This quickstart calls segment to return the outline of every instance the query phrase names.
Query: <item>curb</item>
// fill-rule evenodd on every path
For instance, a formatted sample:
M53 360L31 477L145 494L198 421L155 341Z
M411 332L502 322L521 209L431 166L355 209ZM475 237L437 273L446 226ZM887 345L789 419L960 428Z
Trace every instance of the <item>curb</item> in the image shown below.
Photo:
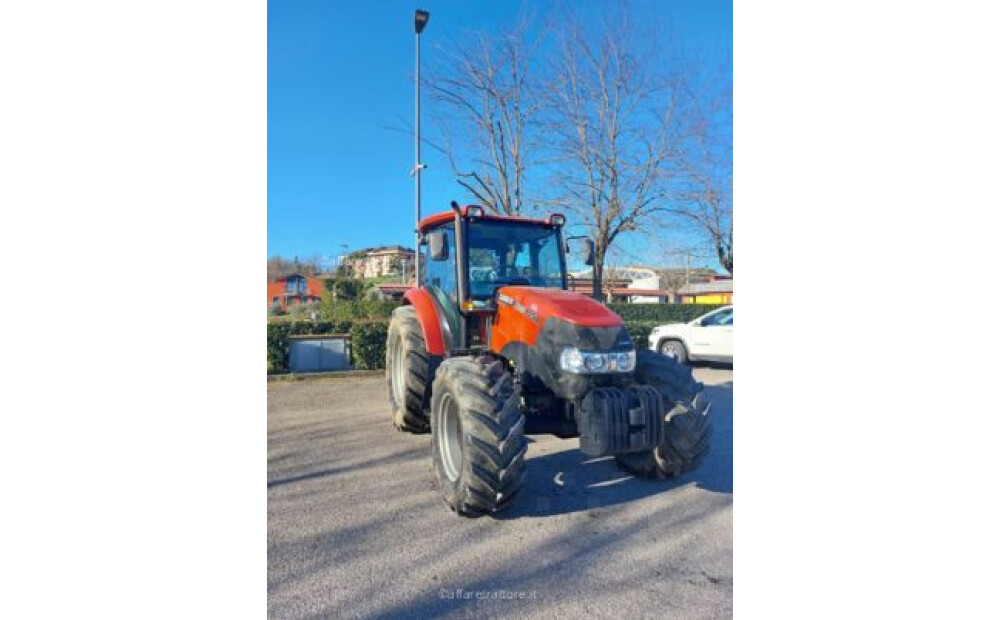
M273 374L267 375L267 382L278 381L295 381L332 378L348 378L384 376L384 369L379 369L375 370L360 370L338 371L306 373L295 373Z

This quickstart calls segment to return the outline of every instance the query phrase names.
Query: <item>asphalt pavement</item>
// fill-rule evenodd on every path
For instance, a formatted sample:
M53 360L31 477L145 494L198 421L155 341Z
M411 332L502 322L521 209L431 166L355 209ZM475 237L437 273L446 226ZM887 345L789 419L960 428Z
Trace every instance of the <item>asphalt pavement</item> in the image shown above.
M633 478L615 465L613 458L590 459L578 451L578 441L531 435L523 487L513 506L492 517L464 520L448 510L436 489L431 468L429 435L400 434L391 427L384 377L369 376L268 383L268 613L271 618L417 618L438 617L557 618L598 617L724 618L732 616L732 370L698 367L696 377L706 384L714 427L712 451L700 469L677 481L650 481Z

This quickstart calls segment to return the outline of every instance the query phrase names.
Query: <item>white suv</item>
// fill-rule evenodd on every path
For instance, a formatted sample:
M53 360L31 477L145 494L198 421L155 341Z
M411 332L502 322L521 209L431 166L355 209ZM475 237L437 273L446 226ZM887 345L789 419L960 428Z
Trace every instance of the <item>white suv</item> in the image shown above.
M649 335L649 348L674 358L682 363L700 360L726 362L733 363L733 306L730 305L713 311L690 322L656 326Z

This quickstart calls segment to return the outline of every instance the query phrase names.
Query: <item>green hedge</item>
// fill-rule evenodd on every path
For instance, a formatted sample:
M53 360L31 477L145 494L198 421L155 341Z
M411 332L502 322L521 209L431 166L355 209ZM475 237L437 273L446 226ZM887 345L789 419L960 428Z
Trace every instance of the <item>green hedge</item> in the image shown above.
M353 301L337 303L338 313L350 317L324 321L292 320L269 321L267 327L267 349L268 371L275 373L288 372L289 343L288 336L310 334L349 333L351 337L351 361L355 369L384 369L386 333L392 309L400 304L393 302ZM639 348L648 347L648 335L655 326L671 322L686 322L721 306L713 305L673 304L635 304L613 303L607 306L621 316L635 345Z
M364 323L355 323L350 330L351 338L352 361L354 368L371 370L385 368L387 332L389 321L375 321Z
M351 334L351 362L355 369L375 369L384 367L386 337L388 321L277 321L267 323L267 351L268 373L282 373L289 372L288 363L290 349L288 337L292 335L346 333Z
M636 304L616 302L606 304L608 308L618 314L625 321L687 322L723 306L714 304ZM399 306L401 302L393 301L361 300L341 301L326 307L324 319L336 321L350 321L384 319L388 320L391 316L392 310Z
M637 349L648 348L648 337L654 327L663 324L661 321L625 321L625 325L634 345Z
M688 322L704 314L721 307L721 305L703 304L633 304L617 302L607 304L607 307L622 317L624 322L637 321L655 321L660 323L675 322Z
M365 300L352 300L350 301L341 301L330 304L324 308L324 318L328 320L344 320L351 321L366 320L389 319L393 310L401 304L399 302L391 301Z

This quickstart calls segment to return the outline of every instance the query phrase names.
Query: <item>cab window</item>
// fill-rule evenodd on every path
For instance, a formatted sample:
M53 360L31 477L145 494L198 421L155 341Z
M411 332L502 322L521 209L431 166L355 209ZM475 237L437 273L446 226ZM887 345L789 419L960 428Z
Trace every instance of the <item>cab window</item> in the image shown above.
M563 272L557 230L549 227L508 222L481 221L472 223L468 228L470 296L474 299L490 299L497 287L505 284L563 288Z
M435 229L435 232L440 231L447 235L447 243L449 247L448 258L444 260L431 260L428 245L422 245L421 272L424 284L441 309L450 329L453 334L458 332L459 315L458 310L455 242L454 235L454 224L450 223Z

